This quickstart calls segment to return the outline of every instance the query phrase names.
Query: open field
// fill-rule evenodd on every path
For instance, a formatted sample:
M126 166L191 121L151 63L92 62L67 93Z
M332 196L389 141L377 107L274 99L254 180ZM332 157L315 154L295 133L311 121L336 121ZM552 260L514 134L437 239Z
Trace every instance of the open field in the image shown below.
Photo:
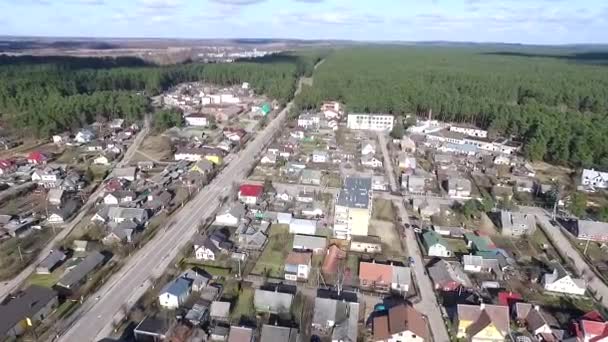
M532 165L536 173L536 177L543 183L552 183L552 181L556 181L560 184L570 184L574 185L572 177L573 170L563 166L552 165L541 161L532 163Z
M389 258L393 257L398 258L403 258L405 254L403 249L401 245L401 240L397 232L393 223L384 221L372 220L371 219L369 229L369 235L375 236L379 236L382 242L382 247L384 255Z
M381 199L374 199L373 202L372 219L393 222L395 218L395 213L393 205L391 200Z
M255 319L255 311L253 303L254 293L254 289L246 287L248 288L242 288L241 292L238 294L238 298L235 304L231 314L231 318L234 322L240 320L243 316L250 319Z
M172 159L172 146L170 141L168 137L164 136L156 135L148 135L143 141L134 157L135 160L142 161L150 160L157 161L163 161L168 159Z
M464 240L462 239L453 239L448 238L444 239L446 240L448 244L451 248L454 253L458 253L467 254L469 251L467 246Z
M55 272L54 272L50 274L33 274L28 278L26 282L30 285L37 285L39 286L51 288L59 279L59 275L54 273L57 273Z
M7 279L13 277L18 273L37 257L40 251L53 236L52 229L44 229L39 231L35 230L27 236L22 238L12 238L4 242L0 243L0 279Z
M293 236L289 233L289 229L287 225L274 224L270 228L269 240L262 254L257 261L252 271L253 274L263 275L267 274L272 277L282 278L283 276L284 260L291 250L293 243Z

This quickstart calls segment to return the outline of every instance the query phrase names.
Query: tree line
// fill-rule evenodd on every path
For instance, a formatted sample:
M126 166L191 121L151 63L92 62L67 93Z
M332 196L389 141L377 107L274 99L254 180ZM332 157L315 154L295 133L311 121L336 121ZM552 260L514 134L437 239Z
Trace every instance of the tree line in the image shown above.
M534 57L534 50L527 54L495 53L479 48L401 47L364 47L339 50L331 54L315 73L314 86L304 88L295 104L301 108L315 108L326 98L343 101L350 112L381 112L399 115L414 114L425 117L431 110L434 118L447 121L474 124L489 130L491 136L514 136L525 142L525 155L534 160L542 159L553 162L608 168L608 67L599 65L577 64L565 55Z
M120 117L131 121L139 118L150 109L149 96L153 96L179 83L194 81L203 81L225 86L248 82L255 91L285 103L292 97L298 76L312 73L313 65L327 52L313 51L304 53L289 53L226 64L189 63L167 66L150 65L136 58L103 58L0 56L0 117L14 128L23 129L42 137L57 132L82 126L100 118L110 119Z

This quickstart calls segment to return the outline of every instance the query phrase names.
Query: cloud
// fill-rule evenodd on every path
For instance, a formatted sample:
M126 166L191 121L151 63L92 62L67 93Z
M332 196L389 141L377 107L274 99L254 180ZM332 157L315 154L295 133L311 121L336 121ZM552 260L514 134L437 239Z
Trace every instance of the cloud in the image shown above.
M241 6L258 4L267 1L265 0L209 0L212 2L226 5L230 5Z
M181 4L179 0L140 0L139 2L144 8L155 9L175 9Z
M346 26L354 25L377 24L385 22L386 20L379 16L369 14L365 15L358 14L346 11L331 11L327 12L316 13L308 12L300 12L290 13L285 16L286 21L290 23L294 21L302 23L313 24L339 25Z

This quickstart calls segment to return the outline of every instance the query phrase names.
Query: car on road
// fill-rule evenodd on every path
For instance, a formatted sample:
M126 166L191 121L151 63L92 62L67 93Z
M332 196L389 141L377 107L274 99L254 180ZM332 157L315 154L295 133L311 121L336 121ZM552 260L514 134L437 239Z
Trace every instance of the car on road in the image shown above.
M408 257L408 265L411 266L415 264L415 262L413 258L414 257Z

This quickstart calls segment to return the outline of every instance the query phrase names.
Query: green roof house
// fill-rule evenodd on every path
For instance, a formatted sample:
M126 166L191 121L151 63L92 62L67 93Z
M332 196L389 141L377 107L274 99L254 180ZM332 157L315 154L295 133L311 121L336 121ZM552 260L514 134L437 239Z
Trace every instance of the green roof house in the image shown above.
M260 110L264 116L268 115L272 110L270 104L266 103L264 104L263 104Z
M428 231L423 234L423 242L429 256L444 257L450 257L454 255L449 245L445 239L437 233L433 231Z
M468 248L478 251L491 251L495 249L495 245L494 244L489 237L485 236L480 236L476 234L472 233L465 233L464 236L465 240L467 243Z

